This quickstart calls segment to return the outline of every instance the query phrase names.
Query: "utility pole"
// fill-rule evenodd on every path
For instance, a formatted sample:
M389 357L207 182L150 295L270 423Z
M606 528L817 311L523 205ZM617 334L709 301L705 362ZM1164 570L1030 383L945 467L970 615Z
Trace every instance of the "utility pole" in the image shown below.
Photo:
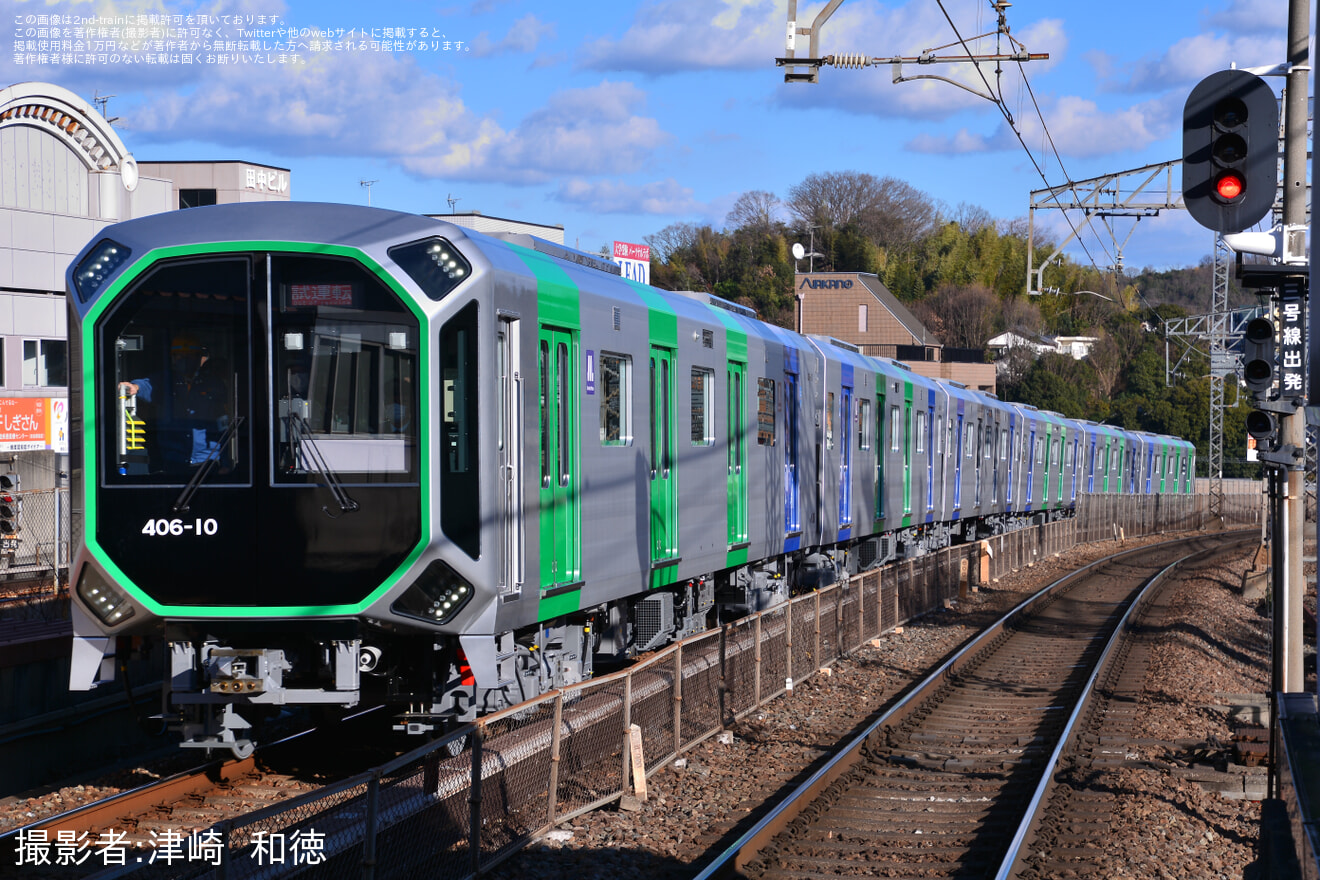
M1286 59L1289 65L1284 104L1283 210L1283 234L1306 223L1307 183L1306 179L1309 57L1310 0L1290 0ZM1287 470L1286 515L1281 534L1276 534L1275 539L1286 541L1285 586L1282 605L1275 613L1283 618L1282 673L1278 691L1299 692L1305 687L1303 670L1302 615L1304 586L1303 565L1303 540L1305 528L1304 456ZM1282 418L1281 428L1282 444L1304 451L1306 443L1306 421L1304 408ZM1316 370L1316 356L1313 350L1309 370ZM1316 346L1312 332L1310 346ZM1312 384L1312 394L1320 386Z

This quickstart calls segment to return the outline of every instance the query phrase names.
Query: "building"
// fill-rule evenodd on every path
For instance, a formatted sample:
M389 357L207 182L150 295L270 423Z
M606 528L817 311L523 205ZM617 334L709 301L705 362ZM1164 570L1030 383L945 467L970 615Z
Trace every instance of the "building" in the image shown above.
M67 403L68 359L65 272L73 257L103 228L115 222L181 208L238 201L289 200L291 189L289 170L236 161L204 162L138 162L108 121L83 98L54 84L27 82L0 89L0 472L13 467L23 476L23 489L54 488L59 473L67 471Z
M982 350L947 349L887 288L875 274L840 272L796 273L794 282L797 305L797 325L801 333L834 337L859 346L864 354L899 359L921 375L957 382L992 394L996 394L995 365L986 362Z
M564 228L561 224L553 226L531 222L497 217L483 214L479 211L442 214L427 214L426 216L489 235L496 235L501 233L526 234L542 238L560 245L564 244Z

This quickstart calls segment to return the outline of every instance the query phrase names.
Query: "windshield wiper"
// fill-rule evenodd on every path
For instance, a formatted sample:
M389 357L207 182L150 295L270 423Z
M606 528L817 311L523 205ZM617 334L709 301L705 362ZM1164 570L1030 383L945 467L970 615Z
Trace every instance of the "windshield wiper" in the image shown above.
M290 434L297 436L297 444L293 450L294 465L301 464L302 450L305 444L306 458L311 465L310 469L323 477L342 514L356 512L361 506L349 496L337 474L331 469L315 441L306 420L298 413L291 411L287 417L291 428ZM339 516L331 512L327 506L323 506L322 511L332 518Z
M219 460L221 452L239 426L244 422L244 417L240 416L232 420L217 442L215 451L206 458L186 485L172 506L172 511L176 514L188 513L190 507L190 503L193 496L214 468Z

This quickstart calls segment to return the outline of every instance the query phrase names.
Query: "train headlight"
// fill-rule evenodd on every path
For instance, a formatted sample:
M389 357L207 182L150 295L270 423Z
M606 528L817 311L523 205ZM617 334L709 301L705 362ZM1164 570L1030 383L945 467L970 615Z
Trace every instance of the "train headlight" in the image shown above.
M432 238L418 242L397 246L388 251L390 258L406 272L430 298L439 301L461 283L471 271L470 263L444 238Z
M108 626L115 626L133 616L134 609L124 592L109 582L92 565L85 565L76 588L77 594L102 623Z
M392 604L391 608L395 613L433 623L444 623L453 618L472 598L474 591L473 587L444 562L437 559L425 569L414 584Z
M77 267L74 273L74 285L82 302L89 302L113 273L131 254L130 248L108 239L100 242Z

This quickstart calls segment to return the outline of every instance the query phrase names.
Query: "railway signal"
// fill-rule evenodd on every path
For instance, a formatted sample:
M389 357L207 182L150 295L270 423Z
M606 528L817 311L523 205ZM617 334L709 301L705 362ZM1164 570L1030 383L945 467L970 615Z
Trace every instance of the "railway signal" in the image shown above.
M1277 189L1279 107L1273 91L1260 77L1242 70L1225 70L1209 75L1194 87L1184 107L1182 188L1185 208L1198 223L1219 233L1239 232L1263 219L1273 206Z
M1267 318L1259 317L1248 322L1244 331L1243 377L1245 384L1255 397L1260 398L1267 396L1275 384L1277 368L1274 323Z
M21 528L22 499L20 493L20 479L18 473L11 473L0 474L0 534L15 535Z

